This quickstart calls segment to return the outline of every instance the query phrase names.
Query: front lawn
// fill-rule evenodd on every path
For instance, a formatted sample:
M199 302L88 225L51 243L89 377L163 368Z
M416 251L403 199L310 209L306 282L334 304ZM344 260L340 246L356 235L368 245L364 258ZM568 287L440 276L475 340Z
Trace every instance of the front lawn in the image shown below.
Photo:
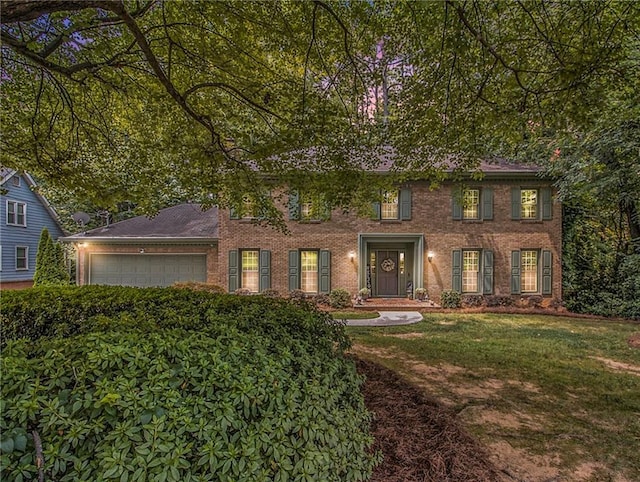
M393 327L348 327L356 353L362 358L376 361L396 371L449 406L451 410L493 453L496 464L508 476L528 480L640 480L640 350L635 342L640 332L640 324L563 317L495 314L429 314L418 324Z

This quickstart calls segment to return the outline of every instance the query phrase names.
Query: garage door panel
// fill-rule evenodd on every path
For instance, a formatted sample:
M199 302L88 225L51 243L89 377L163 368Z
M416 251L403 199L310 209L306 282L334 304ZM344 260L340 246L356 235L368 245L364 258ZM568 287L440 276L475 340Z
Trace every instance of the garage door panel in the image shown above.
M99 284L133 286L170 286L176 282L193 281L206 281L206 255L147 255L109 254L92 254L90 262L89 284Z

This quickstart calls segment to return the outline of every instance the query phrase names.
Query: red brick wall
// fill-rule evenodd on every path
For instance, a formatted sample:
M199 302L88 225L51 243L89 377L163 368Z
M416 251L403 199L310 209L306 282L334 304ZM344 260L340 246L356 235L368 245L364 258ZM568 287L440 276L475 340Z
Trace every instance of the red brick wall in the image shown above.
M412 185L412 219L408 221L377 221L334 210L330 221L315 224L288 221L290 233L286 235L272 228L256 226L244 220L231 220L228 211L220 210L219 270L216 283L228 288L228 252L232 249L267 249L272 251L271 272L272 287L282 293L288 293L288 251L293 248L327 249L331 251L331 288L345 288L353 294L359 289L357 258L353 263L349 259L349 252L358 250L358 234L376 233L403 234L424 234L424 284L431 298L438 299L442 290L452 289L452 249L481 248L494 250L494 294L510 294L511 250L526 248L551 250L553 257L553 298L561 299L561 205L554 201L552 221L519 221L511 219L511 187L544 187L540 180L520 181L488 181L480 185L494 189L494 215L492 221L453 221L452 216L452 185L447 185L431 191L426 183ZM428 250L435 254L430 264L427 259ZM288 219L286 206L282 204L282 209Z
M31 288L33 285L32 279L27 281L20 281L4 282L0 283L0 290L14 290Z

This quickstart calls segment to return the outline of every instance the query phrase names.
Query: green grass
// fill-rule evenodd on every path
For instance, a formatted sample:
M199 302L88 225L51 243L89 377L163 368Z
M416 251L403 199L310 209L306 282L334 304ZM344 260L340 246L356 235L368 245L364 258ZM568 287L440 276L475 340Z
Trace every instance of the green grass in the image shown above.
M640 480L640 374L609 368L597 357L640 367L640 349L629 347L628 340L632 334L640 332L639 324L601 321L565 317L489 314L429 314L418 324L383 328L347 327L354 343L366 347L360 350L361 355L373 359L403 374L452 406L460 414L469 406L477 406L528 421L515 428L470 421L468 428L487 443L502 438L514 446L535 453L552 454L561 457L558 465L565 477L581 462L595 462L597 467L590 480L614 480L614 476L623 476L630 480ZM417 367L454 367L443 380L425 375ZM480 396L466 396L464 391L488 386L493 388Z
M374 319L380 316L378 312L372 311L338 311L330 313L334 319Z

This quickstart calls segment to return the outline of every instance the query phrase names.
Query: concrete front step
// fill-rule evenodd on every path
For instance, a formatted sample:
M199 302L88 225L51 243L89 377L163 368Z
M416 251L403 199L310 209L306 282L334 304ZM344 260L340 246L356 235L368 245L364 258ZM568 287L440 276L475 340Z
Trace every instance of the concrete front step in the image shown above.
M416 311L427 310L431 308L438 308L440 306L429 300L421 302L421 301L405 298L370 298L363 301L359 304L357 302L352 305L355 310L372 311Z

